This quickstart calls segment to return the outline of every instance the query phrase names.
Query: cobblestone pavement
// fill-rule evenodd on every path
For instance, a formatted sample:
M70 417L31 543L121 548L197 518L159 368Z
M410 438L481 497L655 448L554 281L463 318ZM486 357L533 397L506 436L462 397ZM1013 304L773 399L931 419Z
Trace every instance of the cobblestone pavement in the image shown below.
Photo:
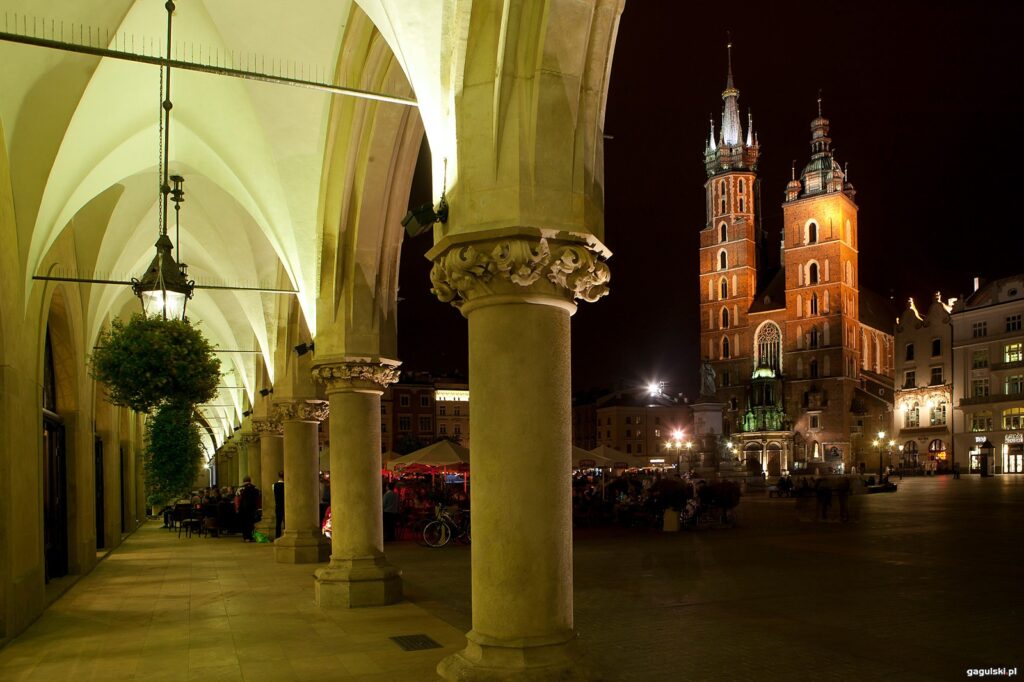
M1024 661L1021 633L1024 477L945 479L906 479L897 493L860 496L860 522L850 524L798 522L794 500L744 497L738 528L675 533L636 529L582 529L575 533L575 616L590 667L604 680L964 680L968 668L1021 667ZM384 608L324 611L313 605L313 567L276 564L268 546L244 545L234 538L186 540L149 523L64 594L32 627L0 651L0 680L352 680L416 681L433 679L436 661L466 644L462 634L470 628L470 547L430 549L411 541L388 544L389 559L403 569L408 602ZM423 632L442 644L440 649L403 653L389 637Z
M629 529L579 529L575 538L575 612L577 629L593 666L605 680L926 680L965 679L967 668L1024 667L1021 629L1024 546L1024 478L907 478L895 494L862 495L860 521L848 525L797 521L793 500L749 496L742 500L739 528L675 533ZM418 605L461 630L470 629L470 550L465 547L431 549L407 541L388 546L389 559L403 568L407 595Z

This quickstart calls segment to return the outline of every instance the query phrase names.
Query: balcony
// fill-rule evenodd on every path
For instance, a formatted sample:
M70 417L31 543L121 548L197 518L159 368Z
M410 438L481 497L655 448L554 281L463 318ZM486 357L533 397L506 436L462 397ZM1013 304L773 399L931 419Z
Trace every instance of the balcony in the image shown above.
M990 364L990 370L995 371L1008 370L1024 368L1024 360L1019 360L1017 361L996 363Z
M985 396L977 396L965 397L960 400L959 407L974 405L979 405L1019 401L1024 401L1024 392L1019 392L1007 393L995 393Z

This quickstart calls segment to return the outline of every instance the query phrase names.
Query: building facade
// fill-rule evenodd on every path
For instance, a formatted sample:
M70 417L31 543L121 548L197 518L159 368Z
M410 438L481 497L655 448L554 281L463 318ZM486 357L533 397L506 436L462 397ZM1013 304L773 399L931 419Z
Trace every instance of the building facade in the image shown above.
M952 310L954 379L953 384L955 458L964 472L992 474L1024 474L1024 332L1021 327L1024 314L1024 274L992 281L955 303ZM987 442L994 446L990 457L981 447Z
M740 441L744 459L774 476L789 468L815 467L837 469L867 460L871 443L862 434L876 424L890 424L892 404L892 328L895 316L886 302L859 287L857 207L854 188L832 153L828 121L820 112L811 122L811 158L797 179L796 172L785 188L780 267L772 272L764 263L766 243L760 212L762 189L756 171L761 149L749 115L744 136L730 59L721 125L716 138L714 123L705 150L706 221L700 235L700 351L716 371L717 399L726 406L723 429Z
M671 440L692 438L692 415L689 405L667 396L651 396L641 390L614 391L598 398L592 403L574 406L574 445L589 450L602 445L615 449L622 455L621 461L632 467L662 467L677 464L678 452L669 450L666 446Z
M950 470L954 459L953 424L953 328L951 312L955 299L943 303L940 294L936 294L922 317L912 298L898 319L895 331L895 408L893 428L895 447L887 449L890 464L904 468L922 467L939 472Z

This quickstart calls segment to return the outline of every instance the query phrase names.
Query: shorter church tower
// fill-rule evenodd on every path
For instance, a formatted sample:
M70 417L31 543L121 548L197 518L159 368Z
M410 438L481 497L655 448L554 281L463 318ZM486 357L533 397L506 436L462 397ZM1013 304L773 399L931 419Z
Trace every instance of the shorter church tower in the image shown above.
M808 460L817 459L829 464L850 460L851 405L859 382L858 345L860 341L857 234L857 210L853 189L833 155L828 120L822 115L819 95L817 116L811 123L811 157L798 179L788 183L783 208L784 223L783 256L786 307L784 340L787 363L787 413L795 418L794 428L805 435Z

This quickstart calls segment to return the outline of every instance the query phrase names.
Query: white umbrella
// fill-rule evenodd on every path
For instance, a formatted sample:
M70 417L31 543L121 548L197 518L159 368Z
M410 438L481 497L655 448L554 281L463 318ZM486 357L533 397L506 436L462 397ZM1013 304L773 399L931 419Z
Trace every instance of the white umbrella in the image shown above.
M612 460L602 455L574 446L572 449L572 469L597 468L608 468L612 465Z
M609 466L614 466L615 463L628 462L626 455L618 450L602 444L590 451L591 455L595 457L600 457L609 461Z
M417 464L424 466L440 467L469 464L469 450L448 440L442 440L426 447L395 459L388 462L387 467L391 470L400 470L410 465Z

